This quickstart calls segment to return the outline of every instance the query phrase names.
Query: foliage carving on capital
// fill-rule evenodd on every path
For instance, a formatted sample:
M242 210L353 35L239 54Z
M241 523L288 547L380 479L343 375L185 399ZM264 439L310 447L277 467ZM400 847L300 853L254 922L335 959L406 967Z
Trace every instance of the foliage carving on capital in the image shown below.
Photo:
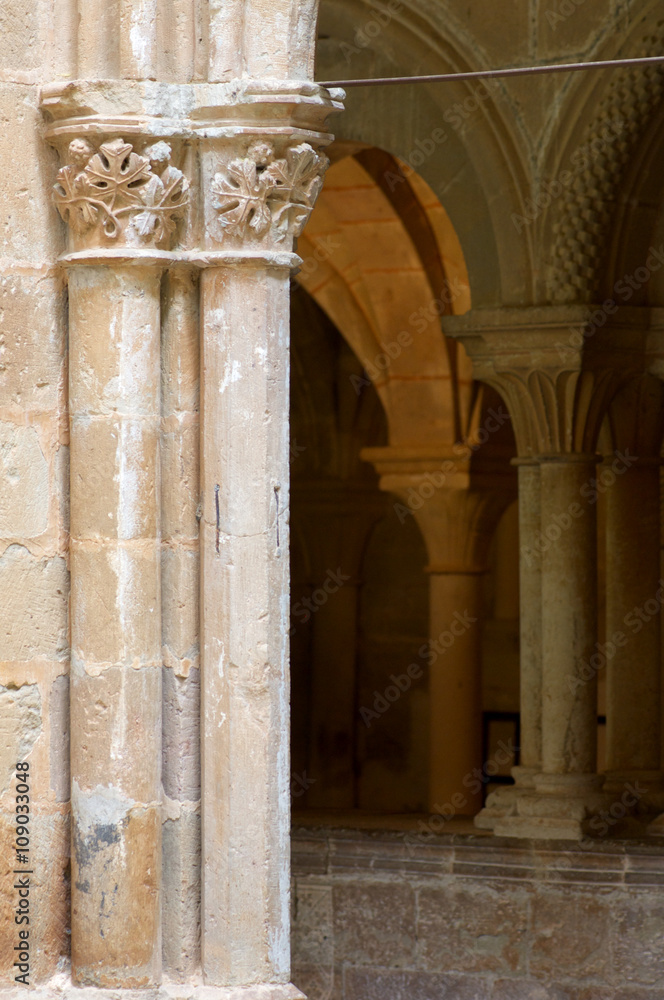
M112 242L122 237L130 243L159 244L167 240L175 230L177 218L181 216L188 204L188 182L182 171L171 165L171 147L161 140L146 148L140 156L130 143L118 138L101 144L96 151L86 139L73 139L68 148L70 162L59 170L54 187L54 200L60 214L76 236L105 237Z
M304 143L287 148L283 157L277 157L272 143L260 141L251 146L246 157L233 160L220 171L216 172L211 184L212 204L216 211L222 234L245 238L253 234L261 238L273 227L277 241L301 235L323 184L323 176L329 162L325 156L316 152L310 144Z

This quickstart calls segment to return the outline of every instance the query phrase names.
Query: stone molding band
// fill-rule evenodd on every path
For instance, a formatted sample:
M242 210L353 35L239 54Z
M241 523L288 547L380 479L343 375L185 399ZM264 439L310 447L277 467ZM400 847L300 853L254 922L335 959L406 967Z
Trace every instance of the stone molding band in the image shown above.
M193 251L165 251L130 250L124 249L98 249L78 251L58 257L58 263L64 267L112 265L159 266L166 268L186 266L203 270L220 266L262 266L289 270L300 266L303 260L295 253L286 251L268 252L245 252L232 250L203 252Z

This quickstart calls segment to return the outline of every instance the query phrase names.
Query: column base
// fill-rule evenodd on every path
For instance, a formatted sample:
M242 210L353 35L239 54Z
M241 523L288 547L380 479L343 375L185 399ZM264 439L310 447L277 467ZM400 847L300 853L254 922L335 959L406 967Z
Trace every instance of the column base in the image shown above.
M518 802L521 797L534 789L534 776L539 773L537 768L517 765L510 770L515 781L514 785L498 788L487 797L484 807L474 818L474 825L481 829L494 830L496 823L500 823L505 819L516 815L518 811Z
M38 985L29 990L30 1000L306 1000L305 995L292 984L257 984L242 986L220 987L205 985L198 982L180 983L165 982L158 986L136 989L77 987L68 974L59 974L46 983ZM0 1000L19 1000L27 994L25 987L8 987L0 990Z
M493 831L496 836L530 839L559 840L578 840L593 834L592 821L611 800L601 791L602 777L597 775L550 775L540 773L533 777L532 787L524 788L518 797L514 814L506 816L495 823Z

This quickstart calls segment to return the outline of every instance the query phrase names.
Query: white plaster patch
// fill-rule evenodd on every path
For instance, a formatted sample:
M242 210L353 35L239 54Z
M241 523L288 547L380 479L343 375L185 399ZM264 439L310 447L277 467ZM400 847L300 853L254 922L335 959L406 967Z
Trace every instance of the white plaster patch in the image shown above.
M227 362L225 366L223 378L218 391L222 394L228 386L233 383L238 381L241 377L241 366L239 361L234 360L231 362Z
M91 792L83 792L75 779L72 783L72 807L77 818L77 828L83 836L90 834L99 826L118 826L136 804L134 800L122 797L115 789L99 785Z

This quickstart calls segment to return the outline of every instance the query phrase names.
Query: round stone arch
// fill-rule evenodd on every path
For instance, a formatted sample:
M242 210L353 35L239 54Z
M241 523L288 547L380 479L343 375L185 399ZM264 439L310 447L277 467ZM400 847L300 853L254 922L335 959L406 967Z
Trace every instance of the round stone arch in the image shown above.
M297 279L337 327L363 366L367 379L373 383L387 415L390 443L396 446L417 440L450 447L467 436L477 418L477 394L469 358L453 339L444 338L440 322L441 315L466 312L470 307L469 281L466 263L458 237L442 204L423 179L384 151L358 143L341 142L330 149L333 163L316 207L297 247L303 261ZM400 174L394 192L383 180L388 175Z
M534 278L532 236L529 226L519 230L512 217L525 213L524 195L529 189L525 150L501 84L496 81L488 85L464 82L446 84L386 86L348 89L345 113L334 123L337 137L384 149L418 171L445 207L461 242L470 278L473 306L531 303ZM380 25L376 8L346 0L322 0L320 12L316 79L339 80L349 76L348 45L357 48L356 37L367 35L366 59L353 64L353 74L363 65L362 77L413 75L413 67L423 74L479 69L478 60L463 38L457 37L446 14L434 12L421 1L407 6L396 1L385 9L396 11ZM369 29L376 23L382 30Z

